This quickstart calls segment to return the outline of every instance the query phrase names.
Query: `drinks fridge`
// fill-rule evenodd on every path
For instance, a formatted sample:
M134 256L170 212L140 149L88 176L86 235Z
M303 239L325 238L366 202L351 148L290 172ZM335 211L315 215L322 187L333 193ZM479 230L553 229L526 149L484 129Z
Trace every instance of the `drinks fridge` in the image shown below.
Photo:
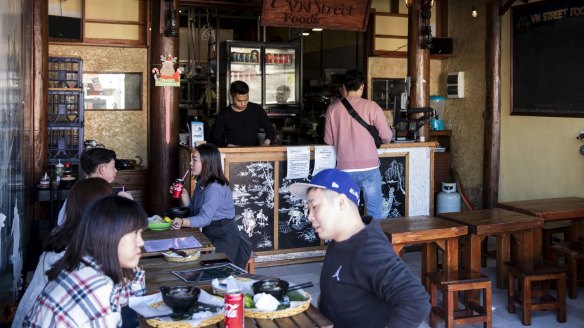
M238 80L246 82L250 88L249 100L262 106L270 116L293 116L299 114L301 109L301 90L300 86L301 76L301 56L299 43L269 43L234 41L226 41L221 44L221 60L218 66L220 75L219 96L221 109L230 103L229 87L232 82Z

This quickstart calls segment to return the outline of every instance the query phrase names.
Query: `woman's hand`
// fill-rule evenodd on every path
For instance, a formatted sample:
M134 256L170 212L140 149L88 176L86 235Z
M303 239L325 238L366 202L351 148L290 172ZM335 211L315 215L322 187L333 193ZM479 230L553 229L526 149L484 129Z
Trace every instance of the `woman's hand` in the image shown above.
M183 223L183 220L185 219L179 218L175 218L171 227L172 230L177 230L181 228Z

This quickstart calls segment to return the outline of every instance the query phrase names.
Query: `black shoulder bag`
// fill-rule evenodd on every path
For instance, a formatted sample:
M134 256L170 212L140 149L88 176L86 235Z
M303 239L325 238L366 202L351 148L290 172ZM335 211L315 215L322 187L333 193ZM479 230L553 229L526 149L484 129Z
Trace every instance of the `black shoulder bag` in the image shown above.
M358 114L354 109L346 98L343 98L341 101L351 116L359 123L369 132L373 139L375 143L376 148L380 148L381 144L382 144L382 140L379 136L379 133L376 127L372 125L367 124Z

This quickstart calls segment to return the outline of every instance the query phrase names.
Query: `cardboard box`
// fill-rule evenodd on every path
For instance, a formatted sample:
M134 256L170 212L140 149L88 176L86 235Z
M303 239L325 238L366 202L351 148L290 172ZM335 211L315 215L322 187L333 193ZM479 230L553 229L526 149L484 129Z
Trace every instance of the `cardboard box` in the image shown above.
M197 143L197 142L204 141L204 126L203 122L193 121L191 123L191 147L196 147Z

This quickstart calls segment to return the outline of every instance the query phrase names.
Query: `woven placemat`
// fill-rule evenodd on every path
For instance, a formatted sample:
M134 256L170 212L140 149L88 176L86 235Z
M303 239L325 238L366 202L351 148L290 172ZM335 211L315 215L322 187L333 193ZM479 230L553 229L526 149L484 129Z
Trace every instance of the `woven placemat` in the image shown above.
M273 319L287 317L295 315L303 312L307 310L311 303L311 297L309 296L307 300L300 305L296 307L285 309L273 311L261 311L256 309L244 308L244 316L246 317L260 319Z
M192 325L191 323L182 321L173 321L173 322L157 320L156 318L152 319L147 319L146 322L149 325L156 328L183 328L202 327L214 324L224 320L224 312L220 310L220 312L209 317L204 319L200 319L200 322L196 325ZM151 305L154 309L155 308L160 306L165 303L161 301Z
M178 256L174 253L172 251L164 252L163 254L165 259L170 262L179 262L177 263L189 262L197 260L200 258L200 252L201 251L192 249L190 250L183 250L188 256L189 257L184 257Z

